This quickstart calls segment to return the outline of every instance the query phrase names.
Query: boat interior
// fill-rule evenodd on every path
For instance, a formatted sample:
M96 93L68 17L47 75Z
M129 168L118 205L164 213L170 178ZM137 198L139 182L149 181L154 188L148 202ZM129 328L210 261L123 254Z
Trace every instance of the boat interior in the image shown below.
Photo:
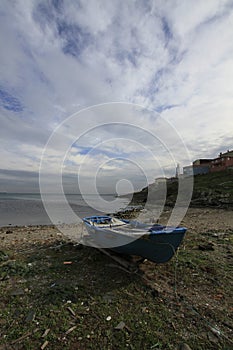
M145 234L146 232L159 231L160 231L165 227L157 224L153 225L152 225L140 223L136 221L121 220L114 217L106 216L91 216L93 217L88 217L83 220L91 226L93 226L97 228L107 229L111 229L112 233L113 231L124 234L135 235L139 234L140 235Z
M128 222L123 221L114 217L106 216L92 216L94 217L85 218L84 221L90 224L90 225L100 227L100 228L111 227L123 226L128 225Z

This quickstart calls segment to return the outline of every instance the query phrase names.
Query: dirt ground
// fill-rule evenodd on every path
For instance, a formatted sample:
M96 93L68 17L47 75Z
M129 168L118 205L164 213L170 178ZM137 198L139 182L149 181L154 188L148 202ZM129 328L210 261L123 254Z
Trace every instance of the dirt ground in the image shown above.
M203 208L190 208L181 224L188 228L184 241L177 253L168 263L159 265L146 261L142 263L136 273L128 273L108 257L103 255L96 249L74 245L54 226L10 227L0 228L0 283L1 287L0 318L0 349L34 349L43 347L49 349L172 349L212 350L217 349L229 350L233 348L232 334L233 330L232 277L233 247L233 211ZM170 215L170 210L166 208L158 222L166 223ZM81 223L75 227L78 237L84 232ZM29 317L34 309L36 316ZM145 219L152 220L145 212ZM48 335L43 334L49 328Z

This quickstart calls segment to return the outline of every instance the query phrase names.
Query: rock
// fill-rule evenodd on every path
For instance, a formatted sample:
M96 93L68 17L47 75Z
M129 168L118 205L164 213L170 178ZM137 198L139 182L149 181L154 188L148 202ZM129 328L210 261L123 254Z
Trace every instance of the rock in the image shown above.
M115 328L117 330L123 330L125 327L125 322L121 321Z
M200 245L198 245L198 249L204 251L214 251L214 244L210 242L209 243Z

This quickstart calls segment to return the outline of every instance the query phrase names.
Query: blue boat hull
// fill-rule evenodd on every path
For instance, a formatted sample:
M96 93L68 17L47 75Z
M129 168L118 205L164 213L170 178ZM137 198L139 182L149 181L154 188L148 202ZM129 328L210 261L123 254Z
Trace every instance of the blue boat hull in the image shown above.
M122 224L125 225L125 236L120 228L118 233L116 229L112 228L111 224L107 224L111 222L112 218L107 216L96 216L94 217L84 218L83 220L86 225L87 230L89 234L87 240L87 244L93 242L94 242L93 246L112 250L114 252L126 255L135 255L147 259L156 263L164 263L168 261L172 258L183 239L187 228L181 227L168 227L160 225L155 225L151 227L145 224L134 221L121 220ZM101 227L101 222L105 223Z
M125 245L111 248L115 252L122 254L139 256L154 262L157 263L164 263L168 261L172 258L183 239L185 231L183 233L179 232L180 233L171 233L169 234L156 236L142 237L132 242Z

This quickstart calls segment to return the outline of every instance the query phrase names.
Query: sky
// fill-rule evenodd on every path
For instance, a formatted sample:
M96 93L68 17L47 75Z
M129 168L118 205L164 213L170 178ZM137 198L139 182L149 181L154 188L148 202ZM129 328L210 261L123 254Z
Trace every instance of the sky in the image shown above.
M100 192L121 192L140 189L159 176L174 176L177 163L182 167L191 163L194 159L216 157L219 153L233 148L233 1L217 0L206 1L190 0L154 1L108 0L71 1L53 0L42 1L22 0L1 0L0 5L0 132L1 147L0 191L17 192L39 192L39 171L43 179L52 190L55 174L62 172L64 189L72 193L77 191L92 192L95 185Z

